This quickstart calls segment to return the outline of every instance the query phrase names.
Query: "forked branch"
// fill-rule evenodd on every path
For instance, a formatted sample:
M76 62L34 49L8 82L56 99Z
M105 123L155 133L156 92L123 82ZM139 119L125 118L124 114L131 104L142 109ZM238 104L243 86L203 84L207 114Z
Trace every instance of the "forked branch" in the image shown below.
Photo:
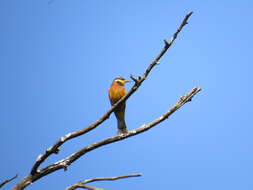
M193 88L188 94L181 96L176 104L171 108L159 117L151 122L143 125L136 129L130 131L125 135L119 135L108 138L105 139L84 147L78 151L72 154L64 159L54 163L42 169L37 173L34 175L29 175L20 182L20 186L21 185L25 187L38 179L55 171L61 169L65 169L75 161L85 154L93 150L108 144L123 140L132 136L134 136L146 131L152 128L160 123L166 119L172 114L186 103L191 101L194 96L202 89L198 88ZM21 188L17 188L19 184L17 184L17 186L13 188L16 189L23 189Z
M152 122L144 125L136 129L131 131L127 134L122 136L116 136L108 138L85 147L64 159L47 166L39 170L40 165L51 155L59 152L59 147L63 144L69 140L89 132L94 129L99 125L109 118L110 114L117 108L117 106L124 102L141 86L142 82L146 79L153 67L157 65L162 56L166 53L176 39L178 35L182 29L187 23L187 21L192 14L191 12L186 15L184 19L174 34L169 42L164 40L165 45L161 51L158 55L151 63L143 74L137 78L131 76L135 83L125 96L122 98L115 104L100 118L96 121L81 130L75 131L64 136L59 139L53 146L49 148L42 154L38 156L31 170L30 174L21 180L13 189L16 190L23 189L35 181L57 170L62 169L66 169L72 163L86 153L94 149L110 143L122 140L131 136L133 136L143 132L151 128L164 120L175 111L187 102L190 101L193 96L201 90L200 88L195 88L189 93L180 99L180 101L174 106L160 117Z
M147 77L150 72L155 65L157 65L162 56L164 55L176 39L179 33L182 29L187 23L187 21L192 14L194 12L189 12L191 13L187 14L182 22L179 27L173 35L171 40L172 41L168 42L164 40L165 43L164 47L158 55L151 63L142 76L137 79L132 76L130 77L136 82L133 86L124 97L109 109L103 116L93 123L86 127L80 130L67 134L59 139L53 146L49 148L42 154L38 156L36 161L33 166L30 174L33 175L37 172L37 170L42 163L52 154L60 152L59 151L59 147L64 143L69 140L84 134L94 129L103 122L107 119L108 119L111 113L115 110L118 105L125 101L139 88L142 83Z
M64 169L85 154L93 150L108 144L123 140L124 139L137 135L150 129L166 119L177 110L186 103L192 100L193 96L197 94L201 89L199 88L194 88L187 94L182 96L175 105L166 112L156 119L149 123L143 125L138 128L135 129L130 131L126 134L124 135L119 135L111 137L105 139L86 146L78 151L74 153L62 160L46 167L39 172L43 173L50 173L53 171L60 169Z

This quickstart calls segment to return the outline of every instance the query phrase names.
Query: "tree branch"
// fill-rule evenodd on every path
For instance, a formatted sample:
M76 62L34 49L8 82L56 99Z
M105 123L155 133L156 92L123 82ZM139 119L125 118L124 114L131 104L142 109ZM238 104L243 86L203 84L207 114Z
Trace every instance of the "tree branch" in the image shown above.
M202 89L198 88L193 88L188 94L181 96L177 103L171 108L166 112L158 118L149 123L145 124L138 128L130 131L125 135L119 135L108 138L105 139L84 147L78 151L72 154L64 159L54 163L44 168L39 171L34 175L28 175L20 184L23 188L40 178L53 172L60 169L65 169L75 161L85 154L95 149L108 144L123 140L124 139L137 135L148 130L152 128L169 117L172 114L186 103L191 101L194 96ZM19 184L13 189L23 189L21 188L17 188Z
M103 145L118 141L140 133L149 129L155 125L159 123L168 117L165 112L165 116L161 116L162 120L156 120L152 123L147 124L135 130L130 131L127 135L123 136L118 136L112 137L85 147L82 149L66 158L39 170L39 166L51 155L55 153L55 154L59 152L59 147L63 144L69 140L89 132L94 129L99 125L104 122L117 107L124 102L140 87L142 83L147 77L153 67L157 65L162 56L166 53L169 48L173 43L182 29L187 23L187 21L192 14L192 12L186 15L179 27L173 35L170 43L164 40L165 44L164 47L155 59L151 63L146 70L142 76L135 78L131 75L130 77L134 80L135 84L132 87L123 98L122 98L115 104L100 118L91 124L84 128L80 130L67 134L59 139L53 146L49 148L42 154L38 156L31 170L30 174L21 180L13 189L24 189L24 188L40 178L53 172L60 169L67 169L67 167L81 156L90 151ZM194 94L189 97L192 98L200 89L198 88L193 89ZM178 106L173 112L179 108ZM185 102L179 106L182 106Z
M0 188L4 186L6 184L10 182L16 178L18 177L17 173L15 176L9 179L7 179L0 183Z
M99 177L91 179L86 179L88 180L81 181L71 186L66 188L65 190L73 190L78 188L82 188L82 187L87 189L96 190L101 190L101 189L94 187L88 186L88 189L86 184L89 183L97 181L109 181L116 180L124 178L135 177L139 177L143 175L141 174L131 174L127 175L120 176L108 177Z
M138 128L130 131L127 134L123 135L119 135L107 138L87 146L74 153L62 160L46 167L41 170L40 173L50 173L56 170L65 168L71 164L85 154L95 149L108 144L123 140L124 139L137 135L150 129L166 119L177 110L186 103L190 101L191 101L192 97L198 93L201 89L199 88L193 88L189 93L181 97L180 98L176 104L170 109L158 118L153 121L149 123L145 124Z
M51 154L59 152L59 148L62 144L71 139L77 137L86 133L94 129L103 122L107 119L108 119L111 113L115 110L117 106L128 99L139 87L146 78L154 66L157 65L160 59L166 52L173 43L177 37L178 34L187 23L188 18L192 15L193 12L189 12L191 13L187 14L181 24L177 30L174 34L171 41L167 42L168 41L164 40L165 44L164 48L162 50L152 63L148 67L143 75L137 79L132 76L130 77L136 82L133 86L124 97L113 106L100 118L96 121L85 128L82 129L71 133L67 134L59 139L54 145L46 150L45 153L38 156L36 161L32 168L31 173L31 175L34 175L37 171L38 167L44 162L46 158L48 158Z

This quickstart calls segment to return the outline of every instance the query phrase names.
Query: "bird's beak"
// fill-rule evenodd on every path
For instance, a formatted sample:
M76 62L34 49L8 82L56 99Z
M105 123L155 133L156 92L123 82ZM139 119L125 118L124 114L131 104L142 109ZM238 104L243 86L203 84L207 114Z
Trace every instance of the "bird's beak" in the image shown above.
M131 82L133 81L128 80L125 80L125 83Z

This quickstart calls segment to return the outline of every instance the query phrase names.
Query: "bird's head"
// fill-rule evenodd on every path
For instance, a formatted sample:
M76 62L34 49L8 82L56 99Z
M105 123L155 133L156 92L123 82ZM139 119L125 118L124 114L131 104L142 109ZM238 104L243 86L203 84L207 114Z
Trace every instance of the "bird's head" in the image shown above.
M122 77L118 77L114 79L113 82L113 83L117 83L119 85L123 86L128 82L132 82L128 80L127 80Z

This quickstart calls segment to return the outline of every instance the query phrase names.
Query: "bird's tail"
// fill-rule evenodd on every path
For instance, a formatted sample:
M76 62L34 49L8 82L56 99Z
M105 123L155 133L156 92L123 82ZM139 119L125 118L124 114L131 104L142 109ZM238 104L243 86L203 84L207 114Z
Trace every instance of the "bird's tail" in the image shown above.
M126 125L125 120L120 119L116 120L118 121L118 135L120 135L124 134L124 135L128 133L128 131Z

